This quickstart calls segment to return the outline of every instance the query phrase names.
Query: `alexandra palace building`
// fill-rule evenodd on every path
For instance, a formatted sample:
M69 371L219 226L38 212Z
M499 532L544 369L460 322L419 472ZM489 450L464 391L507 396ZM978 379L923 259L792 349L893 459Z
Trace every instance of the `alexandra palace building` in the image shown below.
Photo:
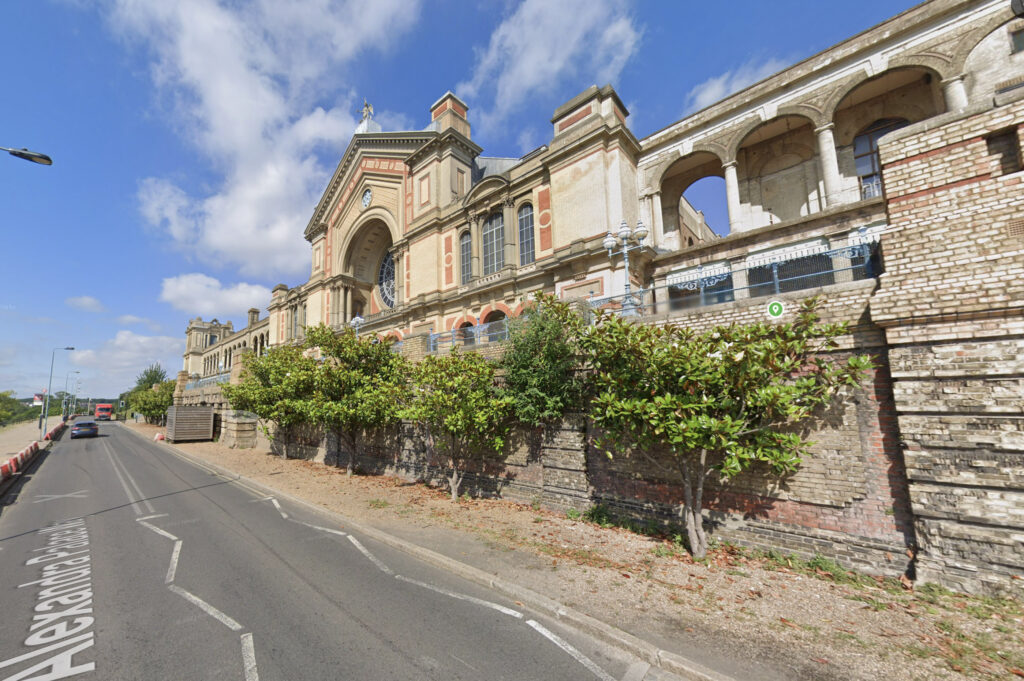
M628 111L613 86L589 87L553 112L549 142L520 158L490 158L472 138L470 107L452 91L439 96L422 130L385 132L367 111L303 230L310 247L310 279L297 287L275 287L264 318L252 309L246 328L195 319L189 323L184 368L193 383L225 375L241 352L300 341L306 327L322 323L396 340L396 350L415 358L460 346L483 350L505 339L504 320L518 316L535 291L634 315L642 323L673 322L703 328L723 323L771 321L766 305L782 302L786 321L801 299L820 294L825 319L851 323L840 349L873 354L879 365L871 387L818 443L816 460L784 489L772 491L773 509L756 528L845 544L866 563L886 553L916 552L918 576L971 590L1024 584L1024 287L1024 200L1020 130L1024 122L1024 19L1015 17L1009 0L930 0L638 140L628 127ZM718 185L729 223L708 225L700 205L686 197L695 183ZM747 511L744 499L721 496L716 500L740 518ZM657 495L638 484L616 497ZM634 247L624 265L622 236ZM768 493L751 488L749 499Z

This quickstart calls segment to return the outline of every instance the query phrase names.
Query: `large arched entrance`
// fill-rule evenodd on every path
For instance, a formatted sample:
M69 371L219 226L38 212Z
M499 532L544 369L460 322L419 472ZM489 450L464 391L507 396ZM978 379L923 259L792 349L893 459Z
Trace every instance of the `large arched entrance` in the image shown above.
M355 234L349 242L341 263L341 282L332 288L331 313L332 324L345 324L358 315L364 318L396 307L400 302L400 293L397 281L396 259L392 252L393 240L392 233L386 222L380 218L371 218L357 228Z

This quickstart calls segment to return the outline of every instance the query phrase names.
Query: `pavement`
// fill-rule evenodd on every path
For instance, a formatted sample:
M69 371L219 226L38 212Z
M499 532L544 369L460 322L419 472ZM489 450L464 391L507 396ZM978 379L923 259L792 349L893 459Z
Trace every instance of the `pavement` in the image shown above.
M443 548L429 535L419 530L400 537L392 533L361 523L292 495L285 491L252 479L193 455L181 448L164 443L180 456L198 465L215 471L222 476L232 478L266 494L306 508L319 515L326 516L384 544L416 557L429 564L503 594L510 598L644 661L656 669L666 673L665 679L679 678L691 681L733 681L739 677L721 673L686 657L678 651L667 650L650 641L583 613L555 599L494 574L493 570L495 558L485 551L460 551L461 560L428 547ZM123 429L143 439L149 438L129 426ZM770 672L766 678L776 678ZM506 554L498 560L509 559Z
M0 497L18 480L22 473L30 469L39 451L47 449L53 439L57 439L64 428L62 421L58 418L48 423L49 436L40 442L38 421L34 420L29 422L16 424L0 429Z
M11 425L0 429L0 459L6 459L20 451L33 442L39 439L39 426L36 420ZM52 418L49 426L57 425ZM56 422L60 421L59 417L55 417Z

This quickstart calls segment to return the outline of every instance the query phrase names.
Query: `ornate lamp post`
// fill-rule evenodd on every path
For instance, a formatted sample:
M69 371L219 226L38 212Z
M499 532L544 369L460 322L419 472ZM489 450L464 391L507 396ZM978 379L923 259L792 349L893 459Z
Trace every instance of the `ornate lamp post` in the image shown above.
M54 348L51 354L51 364L48 382L48 386L44 403L42 426L40 437L42 441L45 435L48 422L48 406L52 384L52 375L55 356L55 352L58 350L73 351L74 347L69 346L62 348Z
M364 323L365 319L358 315L357 315L351 319L350 323L355 330L357 340L359 336L359 329L360 325Z
M624 219L621 223L616 237L612 232L608 232L602 243L603 247L607 249L610 260L621 253L624 259L625 281L625 292L621 314L625 316L637 315L636 304L631 294L629 259L629 252L643 248L643 241L649 233L647 228L639 218L635 229L631 229ZM613 250L621 243L620 251Z

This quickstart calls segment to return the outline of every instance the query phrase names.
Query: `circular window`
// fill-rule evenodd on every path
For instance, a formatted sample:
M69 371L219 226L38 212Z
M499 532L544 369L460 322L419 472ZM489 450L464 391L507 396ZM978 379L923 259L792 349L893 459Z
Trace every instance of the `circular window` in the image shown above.
M382 301L386 306L390 308L394 307L395 301L395 273L394 260L392 254L388 252L383 259L380 265L378 275L378 285Z

